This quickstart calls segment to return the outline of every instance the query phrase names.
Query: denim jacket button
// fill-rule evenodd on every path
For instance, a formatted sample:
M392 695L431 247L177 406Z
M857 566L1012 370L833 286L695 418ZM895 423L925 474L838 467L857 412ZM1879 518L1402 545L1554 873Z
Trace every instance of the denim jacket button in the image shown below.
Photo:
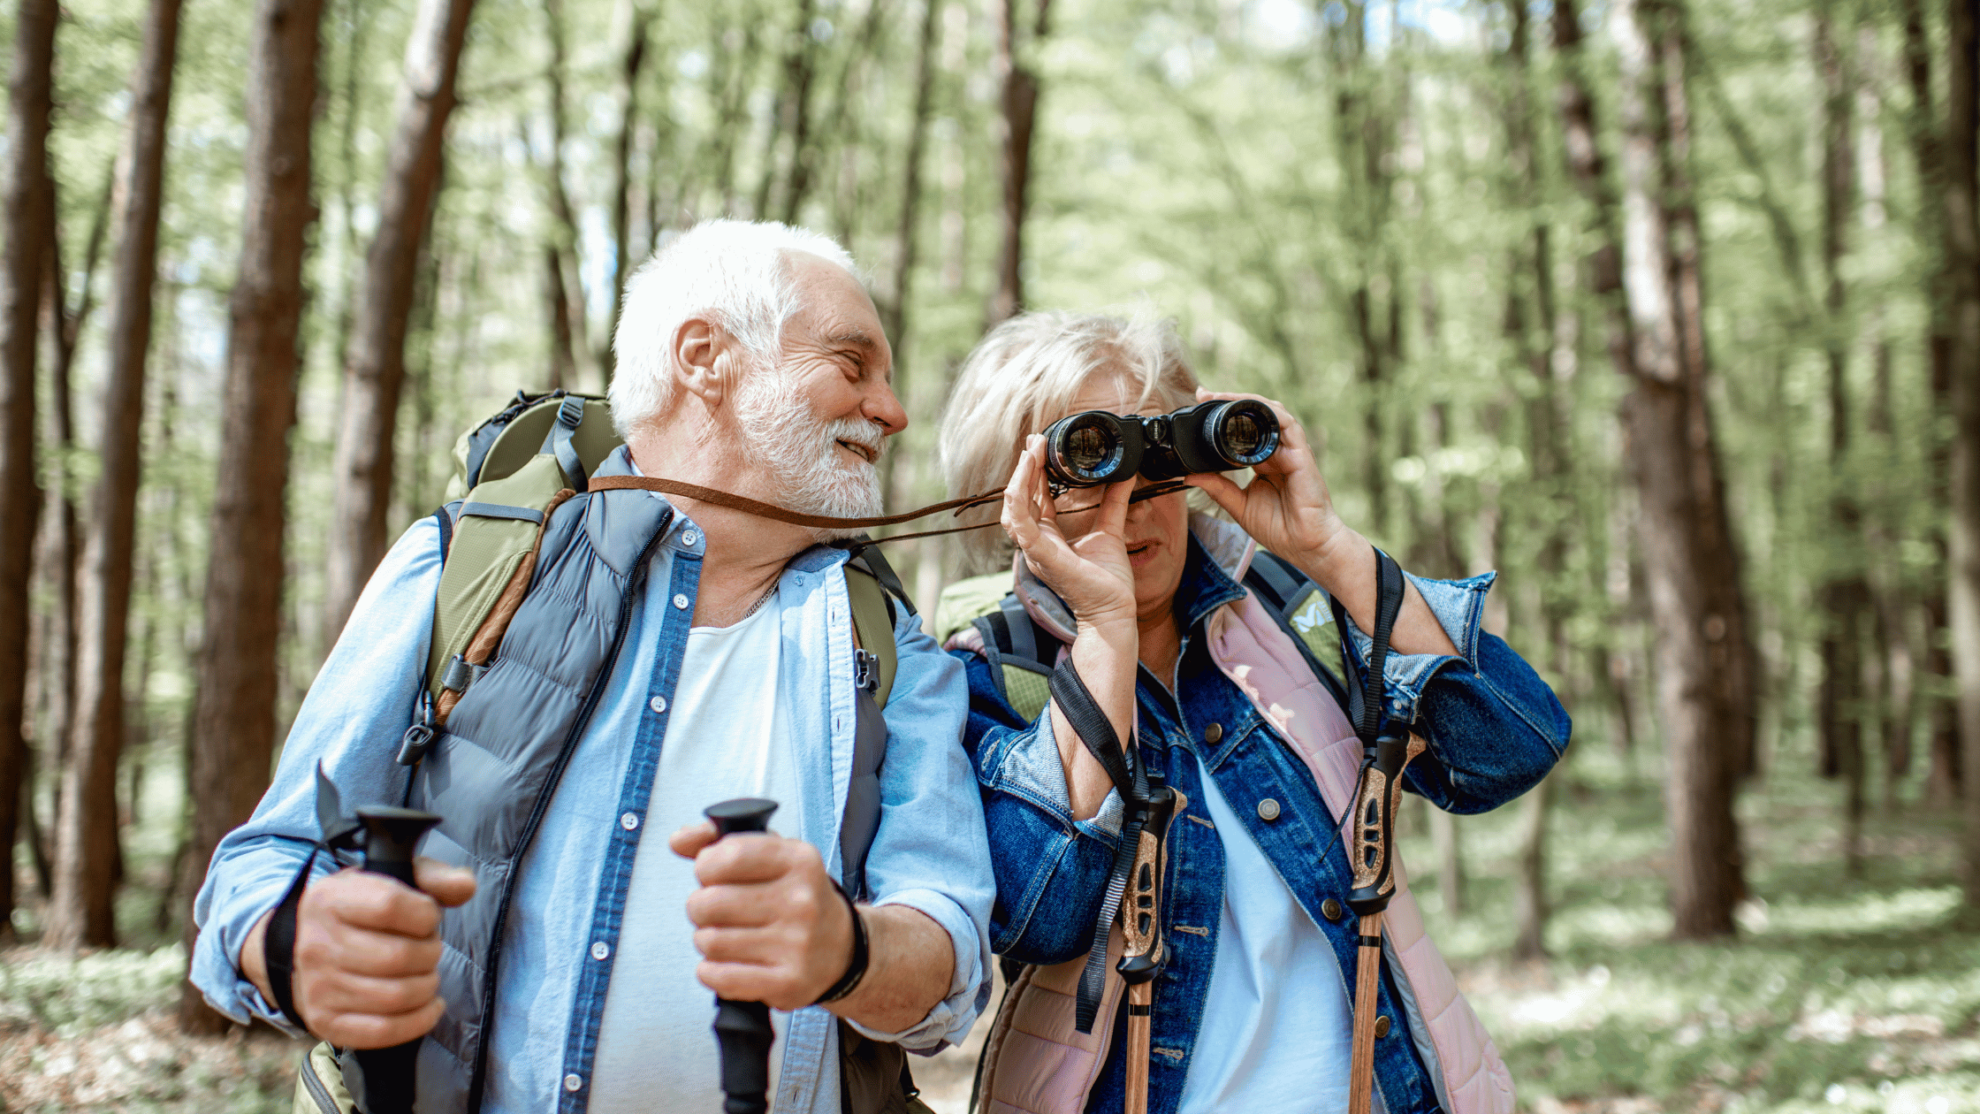
M1391 1019L1386 1015L1382 1015L1377 1018L1374 1027L1374 1033L1377 1038L1382 1038L1387 1036L1391 1029Z
M1206 727L1203 738L1206 744L1214 745L1220 742L1224 733L1224 729L1220 723L1213 722Z
M1281 812L1281 807L1275 799L1265 798L1257 804L1257 814L1263 820L1269 822L1276 820Z
M1330 922L1339 922L1343 915L1343 907L1337 899L1329 898L1323 901L1321 909L1323 916Z

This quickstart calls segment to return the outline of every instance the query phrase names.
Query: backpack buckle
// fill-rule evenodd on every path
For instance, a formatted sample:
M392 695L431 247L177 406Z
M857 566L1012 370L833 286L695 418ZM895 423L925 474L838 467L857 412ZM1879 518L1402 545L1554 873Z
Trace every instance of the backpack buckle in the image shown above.
M396 758L398 764L409 767L416 766L431 747L437 735L435 728L429 723L419 722L409 727L403 736Z
M864 650L855 648L854 680L857 687L871 694L876 693L879 685L878 668L878 657Z

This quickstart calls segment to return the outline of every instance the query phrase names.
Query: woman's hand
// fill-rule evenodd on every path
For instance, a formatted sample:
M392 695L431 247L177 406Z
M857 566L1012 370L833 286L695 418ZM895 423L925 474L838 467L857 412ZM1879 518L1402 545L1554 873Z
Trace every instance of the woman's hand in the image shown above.
M1308 570L1325 563L1329 548L1356 536L1339 518L1302 427L1286 408L1275 401L1250 394L1212 392L1198 388L1197 401L1247 399L1262 402L1272 408L1281 426L1281 443L1275 454L1255 467L1253 479L1243 487L1218 472L1189 475L1185 482L1210 494L1259 545Z
M1049 490L1044 468L1044 438L1036 433L1029 437L1005 491L1001 524L1030 566L1066 603L1082 626L1123 622L1132 625L1136 614L1134 577L1124 541L1126 513L1134 485L1132 480L1107 486L1094 510L1087 512L1098 516L1086 532L1069 541L1058 524L1058 511Z

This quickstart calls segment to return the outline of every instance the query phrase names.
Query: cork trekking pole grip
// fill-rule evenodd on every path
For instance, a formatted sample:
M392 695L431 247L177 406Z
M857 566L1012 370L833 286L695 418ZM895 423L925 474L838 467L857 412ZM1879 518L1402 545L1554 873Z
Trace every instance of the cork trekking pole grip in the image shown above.
M1373 1084L1373 1057L1378 1006L1383 927L1386 909L1395 891L1393 829L1406 767L1427 748L1422 738L1413 732L1403 738L1383 737L1365 751L1351 822L1352 887L1347 903L1357 916L1358 947L1349 1089L1349 1114L1369 1114Z

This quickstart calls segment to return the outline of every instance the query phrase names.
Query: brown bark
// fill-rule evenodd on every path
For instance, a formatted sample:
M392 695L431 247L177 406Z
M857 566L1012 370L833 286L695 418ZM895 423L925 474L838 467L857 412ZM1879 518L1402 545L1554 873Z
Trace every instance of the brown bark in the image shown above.
M811 135L811 94L817 67L816 62L819 45L811 30L814 9L813 0L799 0L797 23L785 61L785 87L781 101L779 131L791 137L790 165L785 177L779 219L786 224L796 224L803 201L809 191L816 154ZM763 188L766 192L757 212L768 213L767 193L773 180L770 171L775 162L767 162ZM773 153L776 135L772 132Z
M1951 514L1948 614L1958 698L1958 720L1964 771L1966 899L1970 908L1980 908L1980 778L1972 775L1980 766L1980 215L1980 182L1976 182L1976 125L1980 123L1980 72L1980 17L1972 0L1947 0L1947 103L1943 166L1944 255L1939 281L1950 327L1948 366L1957 425L1951 451Z
M0 934L5 934L14 903L12 863L26 742L22 728L26 719L31 567L41 496L35 457L37 313L42 290L45 230L49 215L46 144L52 108L52 69L58 5L51 0L22 0L18 10L10 85L7 168L0 194L0 220L8 250L0 274Z
M887 337L897 346L905 342L908 304L918 252L917 236L928 125L933 101L935 40L940 0L925 0L916 53L915 99L903 169L902 200L894 236L894 282L880 310Z
M542 294L551 337L549 369L546 390L554 391L572 386L576 377L572 354L572 330L566 284L562 265L563 255L553 237L545 242L542 249L544 264L542 275Z
M549 96L548 112L551 125L550 150L546 177L553 221L553 240L562 257L559 267L566 310L572 326L566 335L570 364L574 368L591 364L587 303L584 296L578 226L567 188L563 154L568 135L566 80L568 64L562 0L543 0L551 57L546 72Z
M1834 470L1830 503L1831 537L1852 539L1862 537L1862 515L1850 486L1852 439L1847 372L1847 339L1841 330L1848 299L1842 273L1846 227L1853 198L1852 84L1835 35L1832 3L1817 8L1814 41L1815 63L1824 85L1822 188L1823 343L1826 357L1830 416L1829 447ZM1855 547L1831 547L1829 568L1820 593L1823 626L1818 648L1822 667L1817 704L1820 774L1844 781L1842 838L1846 874L1854 878L1861 874L1866 772L1863 733L1864 707L1862 648L1869 633L1869 590Z
M94 515L84 553L78 623L76 716L61 784L60 816L56 837L56 873L46 940L63 949L114 944L113 894L117 852L115 778L124 729L123 673L133 566L147 351L150 342L168 120L173 85L182 0L152 0L146 17L141 54L132 84L131 123L122 156L112 285L99 480L91 499Z
M1000 91L1001 152L999 166L1002 202L998 211L1000 252L995 284L986 310L986 329L1014 316L1025 308L1022 271L1024 222L1028 211L1036 113L1040 89L1037 76L1021 59L1020 27L1016 7L1020 0L996 0L992 12L996 30L994 70ZM1050 0L1037 0L1036 16L1029 39L1034 48L1047 35Z
M620 54L620 85L618 89L620 124L615 140L612 200L612 300L607 335L597 351L603 387L609 388L614 368L614 343L622 312L625 284L633 265L629 228L631 199L631 158L638 113L638 90L647 50L650 12L636 0L620 0L616 21L622 26L623 48Z
M1634 389L1623 405L1629 455L1641 506L1641 542L1657 639L1658 703L1667 756L1666 807L1672 842L1671 894L1677 938L1694 939L1733 933L1733 907L1745 892L1734 800L1738 772L1753 743L1750 664L1738 559L1731 545L1718 453L1706 396L1708 378L1697 273L1698 240L1687 170L1689 138L1681 12L1666 0L1623 0L1612 17L1622 75L1625 282L1634 335Z
M346 361L341 416L333 466L336 488L325 589L324 639L333 642L387 544L387 517L392 495L394 434L405 369L405 346L420 251L439 180L446 123L454 105L459 58L474 0L423 0L407 52L405 74L398 97L397 121L379 201L377 230L367 255L365 284Z
M267 786L275 741L289 433L295 422L300 330L304 307L303 272L309 229L318 215L312 197L311 145L324 0L258 0L248 74L243 237L237 277L230 301L230 328L222 403L222 441L213 513L192 736L192 862L205 864L226 832L246 821ZM182 988L179 1023L186 1032L218 1033L228 1024L187 981ZM189 957L195 931L189 909L184 919Z
M1914 235L1925 256L1928 315L1927 360L1929 389L1935 413L1952 413L1952 317L1943 277L1947 275L1944 194L1946 188L1943 143L1934 103L1931 54L1923 0L1898 0L1906 77L1911 94L1907 125L1921 195L1913 215ZM1932 806L1949 807L1961 799L1962 765L1954 702L1939 695L1935 689L1951 687L1953 671L1950 648L1947 585L1943 582L1928 584L1922 600L1925 626L1920 699L1929 731L1929 770L1923 799ZM1936 436L1929 445L1928 490L1935 506L1950 506L1951 445ZM1937 528L1930 535L1942 567L1950 567L1947 535Z

